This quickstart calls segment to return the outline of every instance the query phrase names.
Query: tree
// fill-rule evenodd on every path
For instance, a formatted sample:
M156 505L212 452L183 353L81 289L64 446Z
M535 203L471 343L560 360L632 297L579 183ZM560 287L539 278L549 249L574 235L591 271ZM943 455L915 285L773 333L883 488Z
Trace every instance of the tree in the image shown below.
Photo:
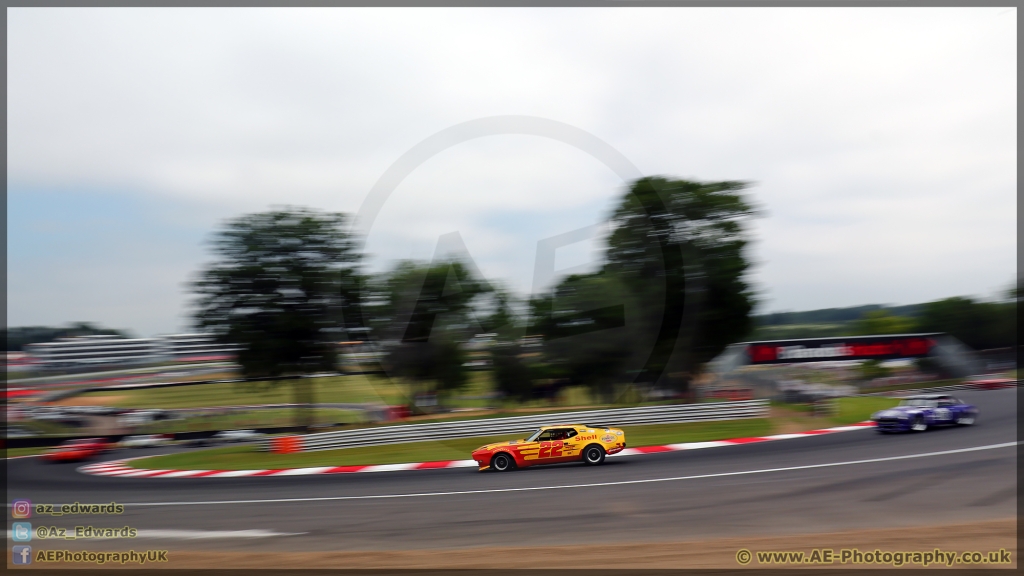
M861 376L864 381L870 381L888 376L892 373L891 369L885 366L878 360L866 360L859 365L858 370Z
M519 317L513 309L514 296L507 290L495 287L491 293L491 300L486 308L481 311L481 328L488 333L494 333L499 341L511 341L523 335Z
M968 346L976 350L1009 347L1016 346L1016 301L1008 302L977 302L970 298L956 297L928 303L922 306L917 329L923 332L944 332L952 335Z
M212 245L216 260L201 271L192 288L196 295L194 318L198 328L215 334L221 341L241 345L237 360L244 376L264 378L296 377L313 372L335 370L337 343L341 336L343 302L341 287L356 275L359 256L346 229L347 217L339 213L325 213L303 208L287 207L277 210L246 215L229 221L213 236ZM312 385L308 379L293 379L298 406L312 404ZM298 420L308 425L309 410L298 410Z
M914 332L916 328L916 323L914 319L900 316L896 316L885 310L866 311L856 323L853 331L854 335L871 335L894 334L902 334Z
M941 366L933 357L927 356L923 357L917 358L914 361L914 365L918 372L929 375L939 375L945 378L948 374L948 371Z
M658 326L649 324L642 304L619 277L603 272L569 276L558 285L551 297L536 298L531 303L533 311L531 334L544 334L544 360L538 371L545 372L549 380L561 380L570 385L586 385L594 396L606 402L614 400L615 385L629 381L631 370L639 370L652 346Z
M754 304L754 295L746 277L750 264L744 251L751 240L748 221L758 213L743 193L749 183L737 181L704 182L650 177L635 181L610 218L613 230L608 242L606 272L619 277L629 287L629 291L643 306L644 328L657 333L647 366L648 374L638 374L639 379L660 374L660 381L684 391L702 364L713 358L729 344L746 336L752 328L750 314ZM666 331L666 326L674 329L684 322L682 332Z
M384 363L389 374L407 379L417 390L449 392L462 388L466 384L465 357L461 345L480 329L475 309L481 297L492 293L491 287L481 279L474 276L467 266L457 260L444 260L427 265L406 261L400 262L388 273L375 279L370 283L364 310L377 338L385 342L387 351Z
M521 346L515 343L503 342L493 346L491 355L493 368L492 372L496 388L507 397L523 401L531 399L533 395L533 376L528 365L523 359L524 352Z

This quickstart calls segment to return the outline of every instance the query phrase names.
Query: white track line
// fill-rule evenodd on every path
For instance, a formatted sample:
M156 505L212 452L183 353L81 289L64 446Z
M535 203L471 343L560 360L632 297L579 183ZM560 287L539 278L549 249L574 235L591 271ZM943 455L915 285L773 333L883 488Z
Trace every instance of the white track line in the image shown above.
M255 504L355 500L445 496L533 491L629 485L662 482L691 480L812 469L855 465L920 458L1012 447L1018 445L1017 441L975 447L924 453L850 461L720 473L635 480L581 484L514 488L488 489L461 491L373 495L243 500L202 501L186 502L123 503L124 506L179 506L202 505Z

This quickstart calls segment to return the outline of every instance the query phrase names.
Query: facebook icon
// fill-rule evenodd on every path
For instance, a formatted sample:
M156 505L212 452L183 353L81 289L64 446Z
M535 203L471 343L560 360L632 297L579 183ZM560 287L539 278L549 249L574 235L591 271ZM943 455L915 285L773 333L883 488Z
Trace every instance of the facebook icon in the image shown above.
M18 565L26 565L32 563L31 546L13 546L12 550L13 552L13 564Z

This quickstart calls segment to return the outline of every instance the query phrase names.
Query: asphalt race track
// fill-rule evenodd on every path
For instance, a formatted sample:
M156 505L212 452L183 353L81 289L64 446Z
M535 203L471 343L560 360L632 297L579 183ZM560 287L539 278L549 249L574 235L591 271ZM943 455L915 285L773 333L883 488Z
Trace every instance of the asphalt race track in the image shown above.
M29 498L34 503L124 503L123 515L52 518L33 516L33 524L136 527L148 548L275 551L412 549L485 546L556 546L582 543L698 540L707 538L838 531L865 528L911 527L1010 518L1016 516L1016 389L955 393L981 410L977 426L940 428L917 434L881 435L871 429L765 443L609 459L604 466L592 468L576 464L525 469L503 474L478 472L473 468L317 476L196 479L139 479L89 476L76 472L77 464L48 464L33 458L7 461L8 499ZM89 541L89 549L122 550L125 541ZM60 542L62 549L82 548L82 541ZM108 459L124 458L123 450Z

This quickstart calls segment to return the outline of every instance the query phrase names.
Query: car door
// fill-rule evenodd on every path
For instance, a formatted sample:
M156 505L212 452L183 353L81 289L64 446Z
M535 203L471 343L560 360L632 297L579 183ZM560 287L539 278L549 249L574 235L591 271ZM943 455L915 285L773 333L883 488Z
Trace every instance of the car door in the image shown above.
M536 464L540 462L539 458L540 440L539 442L540 435L535 438L521 441L510 448L514 452L528 465ZM545 435L542 431L541 435Z
M955 418L955 412L952 400L948 397L940 397L937 403L937 407L934 412L934 418L936 422L944 424L952 422Z
M570 461L579 460L582 447L579 432L576 428L568 428L566 431L566 436L563 442L562 453L565 460Z
M561 428L545 430L537 439L539 443L538 460L539 463L555 463L569 460L564 454L565 440L567 436L567 429Z
M954 397L950 397L950 402L951 422L956 422L969 411L966 404L961 400Z

